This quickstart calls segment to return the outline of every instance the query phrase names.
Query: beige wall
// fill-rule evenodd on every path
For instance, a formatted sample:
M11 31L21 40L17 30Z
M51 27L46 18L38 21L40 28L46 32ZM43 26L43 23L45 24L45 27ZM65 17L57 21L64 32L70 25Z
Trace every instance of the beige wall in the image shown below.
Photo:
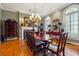
M51 15L52 20L57 19L57 18L61 20L62 24L64 20L65 20L64 17L64 11L71 7L73 7L79 4L70 4L70 5L65 7L60 10L59 10ZM79 9L79 6L78 7Z
M19 23L23 21L24 19L24 17L28 17L29 15L23 13L19 13Z
M59 19L60 19L63 24L63 28L64 26L64 21L65 19L66 21L65 16L64 14L67 9L73 7L78 7L78 8L79 10L79 6L78 6L79 4L78 4L72 4L58 11L51 15L52 19L53 20L58 18ZM75 37L69 37L69 40L73 41L74 39L77 40L79 39L79 37L73 36Z
M2 16L1 21L2 19L2 24L3 24L5 20L9 19L13 20L13 19L17 22L19 22L18 17L18 13L16 12L14 12L6 10L2 10L1 13L2 11ZM4 36L4 25L2 25L3 29L2 27L2 33Z
M19 13L19 24L21 20L24 20L24 17L30 16L28 15L23 13ZM22 31L21 25L20 23L19 26L19 38L23 37L22 36L22 32L21 29Z
M18 17L16 16L18 16L17 12L14 12L6 10L2 10L2 20L13 19L17 21L18 23Z
M0 9L0 34L1 36L1 24L2 22L1 21L4 21L8 19L13 19L18 22L20 21L18 20L25 18L23 17L28 16L26 14L15 12L10 11L6 10L4 10ZM19 31L18 29L19 33L19 37L21 37L21 27L19 25ZM4 35L4 27L2 32L3 32ZM2 25L2 27L3 27L3 26Z
M8 10L0 10L0 20L4 21L8 19L14 19L15 21L19 22L20 19L23 20L25 16L29 16L27 14L24 14L24 13L19 13L19 12L12 12L12 11L8 11ZM21 38L21 27L19 23L19 29L18 30L19 31L19 38ZM1 28L0 28L0 34L1 34ZM3 34L4 34L4 28L3 28ZM1 24L0 24L1 25ZM0 26L1 27L1 26Z
M55 19L60 19L61 22L63 22L63 10L65 9L62 9L58 11L51 15L53 21Z

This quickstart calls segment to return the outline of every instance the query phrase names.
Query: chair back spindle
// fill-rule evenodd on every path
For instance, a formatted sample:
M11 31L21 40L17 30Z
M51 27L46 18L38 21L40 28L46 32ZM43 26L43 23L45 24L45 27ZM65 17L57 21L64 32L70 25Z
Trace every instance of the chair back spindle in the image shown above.
M68 35L68 33L63 33L62 35L61 33L58 44L57 52L60 52L64 50L65 48L66 42Z

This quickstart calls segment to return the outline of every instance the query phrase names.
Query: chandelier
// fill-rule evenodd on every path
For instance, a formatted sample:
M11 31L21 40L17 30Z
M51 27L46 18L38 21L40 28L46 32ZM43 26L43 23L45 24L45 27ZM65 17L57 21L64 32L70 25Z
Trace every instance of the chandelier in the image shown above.
M39 14L37 13L32 13L29 19L32 20L41 20L41 18Z
M38 22L41 20L41 16L39 15L40 14L36 12L36 2L34 5L34 10L33 12L31 8L29 11L32 12L31 16L29 18L33 23Z

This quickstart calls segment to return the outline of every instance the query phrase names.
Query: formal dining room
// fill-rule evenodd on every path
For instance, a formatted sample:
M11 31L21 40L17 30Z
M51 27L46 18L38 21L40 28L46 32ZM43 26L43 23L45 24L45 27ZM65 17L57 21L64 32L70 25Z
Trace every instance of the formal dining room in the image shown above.
M79 56L79 3L0 3L0 56Z

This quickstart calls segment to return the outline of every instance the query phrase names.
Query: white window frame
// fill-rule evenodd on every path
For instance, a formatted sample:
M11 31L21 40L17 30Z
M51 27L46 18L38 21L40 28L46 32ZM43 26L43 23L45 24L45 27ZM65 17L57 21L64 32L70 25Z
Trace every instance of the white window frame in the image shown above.
M72 14L77 12L78 14L78 31L79 29L79 5L74 5L76 6L73 5L71 6L70 6L64 10L63 16L64 15L63 19L65 20L65 16L69 14ZM72 12L66 14L67 10L72 8L77 8L77 10L76 11L72 11ZM70 34L69 38L73 38L74 39L75 38L79 38L79 30L78 32L78 36L73 35L75 36L72 37ZM63 21L64 23L64 28L65 26L65 21ZM70 16L69 15L69 17L70 17Z

